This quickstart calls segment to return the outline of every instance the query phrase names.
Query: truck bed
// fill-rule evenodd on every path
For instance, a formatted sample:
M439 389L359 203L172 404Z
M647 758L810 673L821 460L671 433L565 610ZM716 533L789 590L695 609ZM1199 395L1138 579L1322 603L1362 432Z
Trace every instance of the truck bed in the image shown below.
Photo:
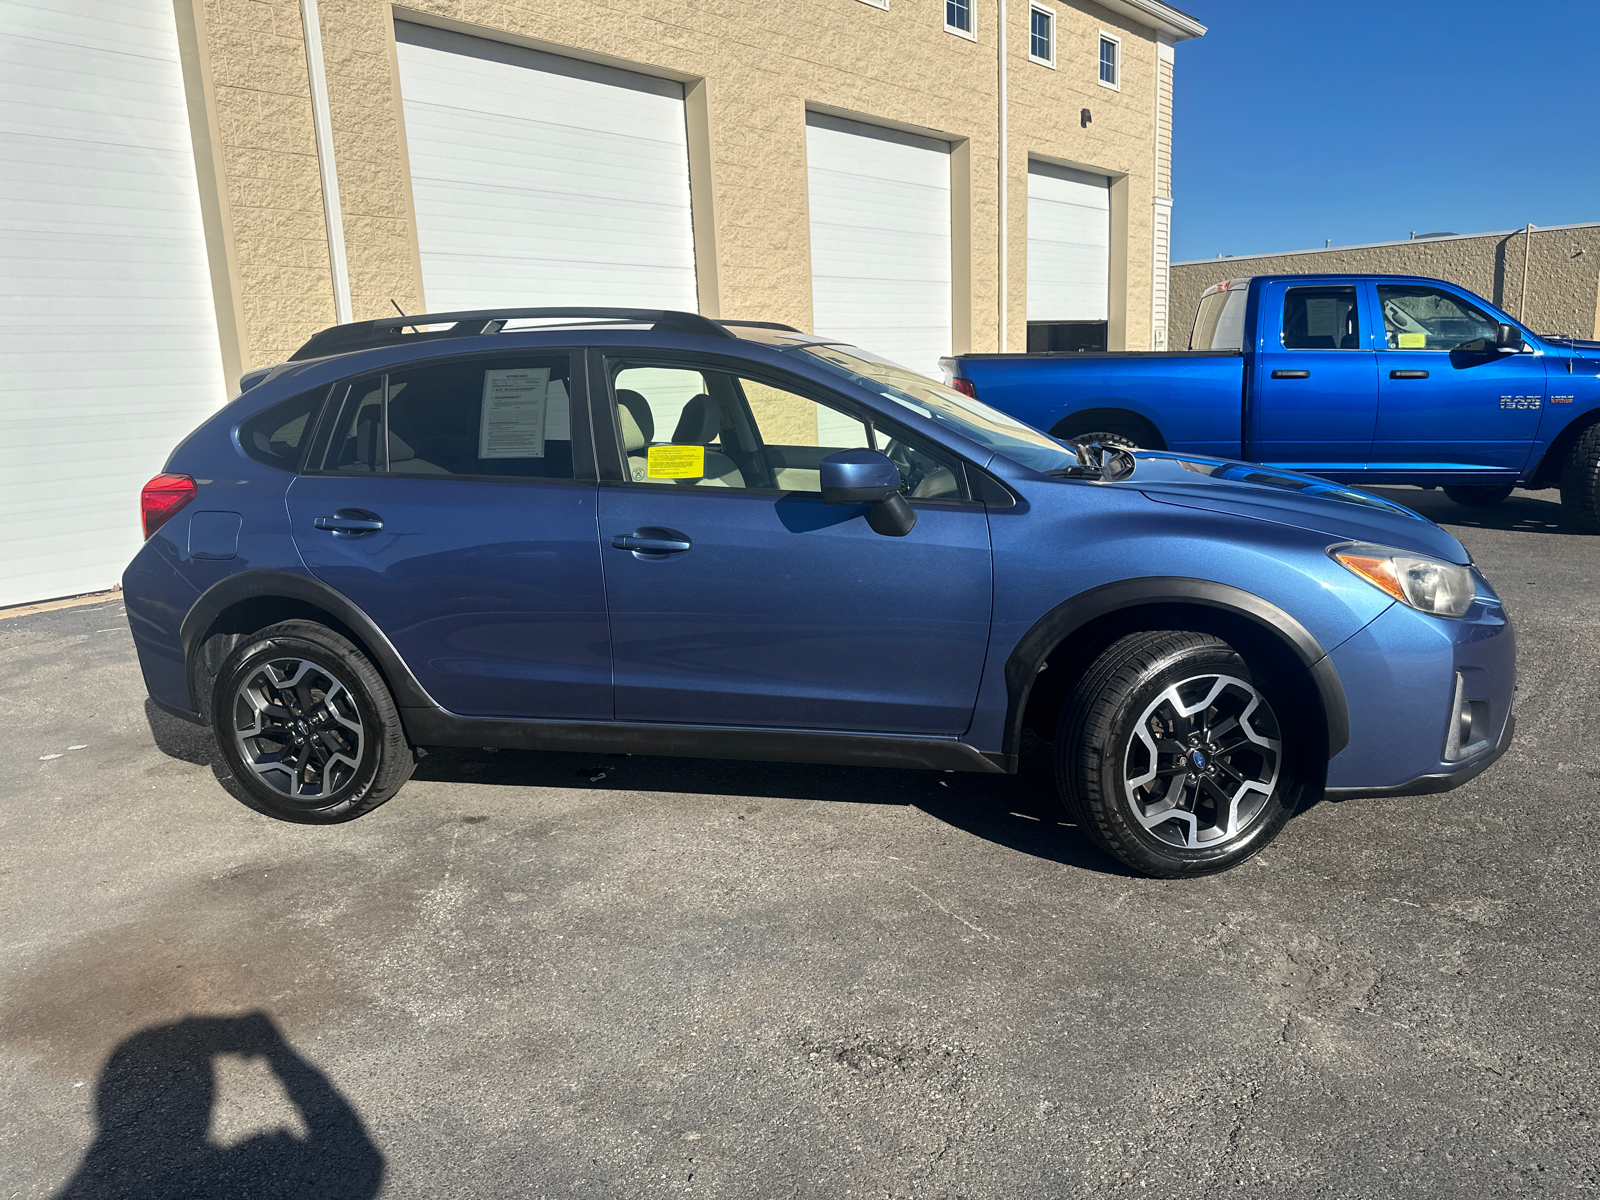
M1233 459L1241 455L1241 418L1244 381L1244 354L1235 351L1050 352L1027 354L964 354L945 361L952 376L971 381L979 399L1050 433L1063 423L1082 426L1082 416L1100 409L1136 412L1160 430L1167 448Z

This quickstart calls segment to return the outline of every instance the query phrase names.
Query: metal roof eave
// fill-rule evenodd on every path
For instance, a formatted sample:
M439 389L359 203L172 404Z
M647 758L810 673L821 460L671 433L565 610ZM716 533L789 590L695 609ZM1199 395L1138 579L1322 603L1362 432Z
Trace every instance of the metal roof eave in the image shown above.
M1098 0L1101 6L1146 26L1171 36L1175 41L1195 38L1205 35L1207 27L1188 14L1158 0Z

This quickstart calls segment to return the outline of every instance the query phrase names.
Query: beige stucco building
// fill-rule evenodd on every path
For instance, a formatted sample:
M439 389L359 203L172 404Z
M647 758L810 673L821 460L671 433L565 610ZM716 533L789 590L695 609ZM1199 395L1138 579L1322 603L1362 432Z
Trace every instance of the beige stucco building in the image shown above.
M1107 180L1106 342L1111 348L1160 346L1164 336L1173 44L1204 31L1192 18L1154 0L1109 0L1104 4L977 0L956 6L971 32L950 27L947 0L794 0L762 5L686 0L647 4L626 0L435 0L401 8L383 0L179 0L179 27L223 353L228 370L276 361L339 315L341 237L351 317L438 308L427 281L408 144L406 80L395 28L419 25L623 70L682 86L697 304L703 313L814 326L807 150L808 114L830 114L943 142L949 160L950 350L997 348L1023 349L1029 312L1029 161L1077 168ZM1053 66L1032 53L1037 8L1053 17ZM329 135L320 148L313 85L320 42ZM1099 79L1103 36L1118 45L1115 87ZM530 277L524 304L566 302ZM328 228L335 186L339 220Z
M1600 339L1600 222L1463 235L1432 235L1412 240L1311 250L1271 255L1236 256L1172 264L1171 321L1173 348L1186 347L1201 294L1221 280L1261 274L1362 273L1417 275L1445 280L1472 290L1543 334Z
M780 322L843 337L932 374L951 351L1039 346L1159 347L1165 344L1174 45L1205 29L1161 0L651 0L116 0L0 0L0 69L19 105L0 135L0 291L14 317L0 334L0 606L109 588L139 545L138 493L184 435L229 398L242 371L282 360L317 330L348 319L484 307L631 306Z

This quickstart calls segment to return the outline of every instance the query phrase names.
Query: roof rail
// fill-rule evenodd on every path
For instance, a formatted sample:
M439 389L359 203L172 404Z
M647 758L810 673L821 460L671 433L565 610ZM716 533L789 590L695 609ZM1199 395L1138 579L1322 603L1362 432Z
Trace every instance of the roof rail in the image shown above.
M716 319L715 323L728 328L756 328L799 333L804 332L793 326L777 322L727 319Z
M506 308L388 317L333 326L314 335L289 357L291 362L410 342L497 333L508 321L530 319L597 318L622 322L650 323L654 331L728 338L736 337L721 325L701 315L681 311L599 307L556 307L548 308ZM406 328L448 324L448 329L403 333Z

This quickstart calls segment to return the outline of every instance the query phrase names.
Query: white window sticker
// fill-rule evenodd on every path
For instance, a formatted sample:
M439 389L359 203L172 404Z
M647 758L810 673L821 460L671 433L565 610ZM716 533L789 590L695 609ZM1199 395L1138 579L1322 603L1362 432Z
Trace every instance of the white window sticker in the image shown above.
M550 367L537 368L485 370L480 426L479 459L544 458L545 427Z
M1339 300L1332 297L1313 297L1305 300L1307 325L1306 334L1312 337L1329 337L1338 338L1342 333L1340 326Z

